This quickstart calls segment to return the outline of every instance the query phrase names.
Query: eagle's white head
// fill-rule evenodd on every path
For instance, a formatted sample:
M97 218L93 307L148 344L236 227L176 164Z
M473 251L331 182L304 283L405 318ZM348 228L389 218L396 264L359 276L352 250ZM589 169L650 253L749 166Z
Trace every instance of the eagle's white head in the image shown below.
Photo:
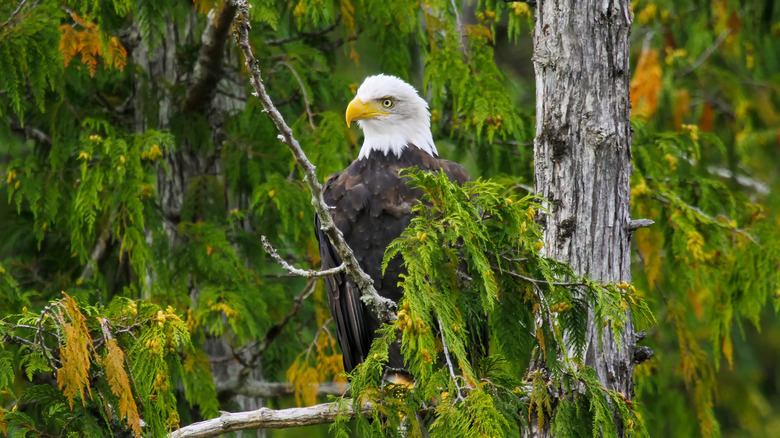
M364 141L358 159L367 158L372 151L382 152L386 155L391 152L400 157L403 150L411 144L434 156L438 155L430 129L430 115L427 102L421 98L413 87L395 76L381 74L366 78L358 89L355 97L350 103L346 112L346 121L348 125L356 119L364 134Z

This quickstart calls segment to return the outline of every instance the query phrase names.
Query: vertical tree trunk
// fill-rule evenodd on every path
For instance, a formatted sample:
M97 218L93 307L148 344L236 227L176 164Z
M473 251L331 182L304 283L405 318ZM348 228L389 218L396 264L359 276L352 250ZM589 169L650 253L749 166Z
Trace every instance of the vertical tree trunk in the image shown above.
M534 154L537 192L549 201L551 214L543 217L545 228L545 250L550 257L571 264L575 273L606 281L630 281L630 204L631 140L629 86L629 36L632 17L628 0L545 0L538 3L534 36L534 61L536 76L536 134ZM620 349L614 342L612 333L606 328L601 339L594 324L589 324L590 330L587 336L586 365L594 367L604 387L621 392L628 398L633 397L633 351L635 345L633 323L624 328ZM534 431L536 435L549 436L549 431Z

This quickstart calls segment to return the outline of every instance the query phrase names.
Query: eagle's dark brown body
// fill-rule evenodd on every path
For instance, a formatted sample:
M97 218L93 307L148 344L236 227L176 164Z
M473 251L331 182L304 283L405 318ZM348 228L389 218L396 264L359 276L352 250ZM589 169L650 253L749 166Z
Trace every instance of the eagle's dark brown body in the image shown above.
M396 302L402 297L402 289L398 286L399 274L404 272L400 258L392 260L383 277L381 267L386 247L405 230L412 218L411 210L423 194L397 175L401 169L412 167L434 171L443 170L451 180L462 184L471 178L461 165L432 156L414 146L408 146L399 157L392 153L385 155L375 150L366 158L355 161L343 171L331 176L324 186L324 197L326 204L330 206L335 224L341 231L364 271L373 279L375 288L379 294ZM364 360L369 351L375 330L381 325L378 319L360 300L360 292L346 273L326 277L326 286L330 307L334 318L343 355L345 371L349 372ZM323 270L341 265L341 260L328 239L320 230L318 220L316 230L318 236ZM399 348L391 348L388 366L392 368L404 368Z

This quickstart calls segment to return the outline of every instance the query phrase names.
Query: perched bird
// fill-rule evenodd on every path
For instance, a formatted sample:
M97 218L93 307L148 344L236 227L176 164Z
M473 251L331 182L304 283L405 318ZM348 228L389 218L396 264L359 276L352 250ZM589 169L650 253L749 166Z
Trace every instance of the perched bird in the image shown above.
M427 103L414 88L397 77L382 74L366 78L346 110L346 124L357 121L364 133L364 141L358 158L344 170L331 176L324 185L324 200L331 210L335 224L353 251L362 269L372 278L375 288L380 295L397 302L402 298L403 290L398 286L399 274L405 273L400 256L393 259L382 276L381 266L386 247L406 229L412 218L411 210L423 193L406 183L406 179L399 176L399 170L412 167L434 171L443 170L452 181L462 184L471 178L461 165L439 158L430 129L430 115ZM361 293L349 275L342 273L325 278L329 304L335 323L342 352L345 371L350 372L366 358L376 331L382 322L360 299ZM341 265L341 259L327 237L321 230L317 219L316 228L323 270ZM397 342L390 346L388 365L389 369L404 370L403 357Z

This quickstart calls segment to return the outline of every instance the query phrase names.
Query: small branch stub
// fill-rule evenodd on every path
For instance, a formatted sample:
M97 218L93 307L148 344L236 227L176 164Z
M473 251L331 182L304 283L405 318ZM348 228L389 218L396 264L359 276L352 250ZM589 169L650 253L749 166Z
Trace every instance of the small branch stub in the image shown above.
M628 226L628 230L631 231L635 231L642 228L646 228L652 226L654 223L654 221L649 219L636 219L630 221Z

